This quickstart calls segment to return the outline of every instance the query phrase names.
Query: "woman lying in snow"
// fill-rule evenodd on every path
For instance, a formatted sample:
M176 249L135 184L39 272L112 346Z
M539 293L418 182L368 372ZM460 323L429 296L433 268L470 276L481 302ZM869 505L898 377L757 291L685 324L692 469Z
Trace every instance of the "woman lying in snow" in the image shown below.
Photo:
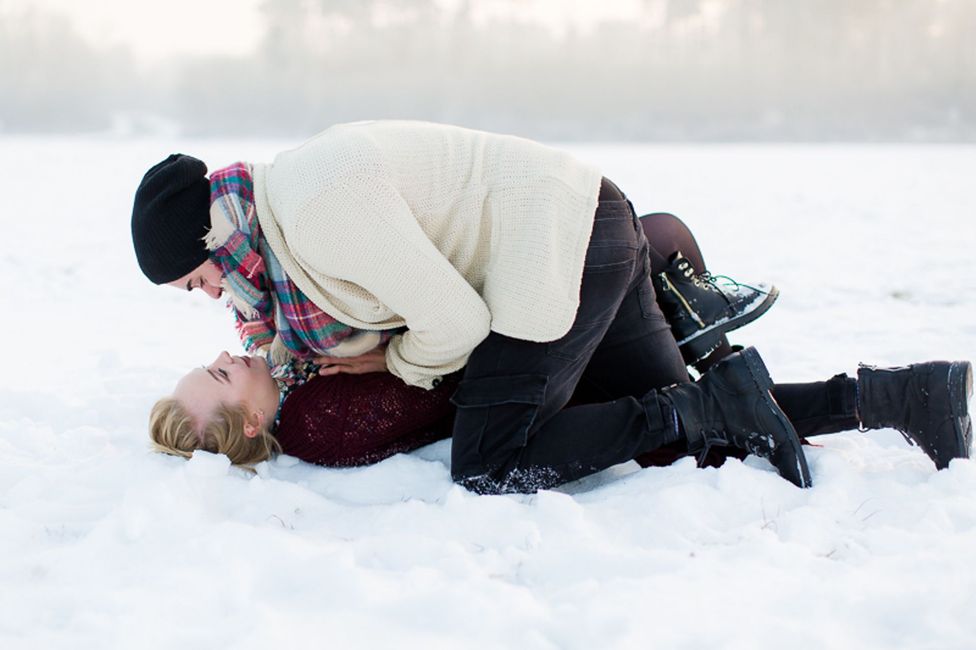
M901 371L862 370L857 381L839 377L824 383L773 387L755 349L730 354L691 384L682 357L705 368L730 351L727 345L712 353L718 337L767 309L774 296L744 287L721 290L686 257L658 253L688 249L646 236L623 192L591 167L536 142L446 126L406 122L377 122L335 126L268 165L236 164L207 178L205 164L177 154L148 171L136 195L132 231L141 268L152 281L191 290L199 287L215 298L227 289L236 309L247 350L266 350L285 384L303 373L289 359L310 359L326 365L320 374L389 372L414 387L435 390L463 367L463 376L451 400L458 407L452 429L452 476L478 492L529 491L562 483L676 443L704 456L717 443L767 457L784 477L800 486L811 485L806 462L790 417L817 433L856 425L873 426L894 425L919 442L942 468L951 457L968 456L969 423L966 400L972 373L967 363L924 365ZM255 439L274 424L272 384L264 382L267 395L246 405L236 436ZM189 403L196 389L177 401L195 412L159 420L189 422L201 446L214 448L202 426L213 417L214 400ZM260 374L260 365L227 357L198 377L230 384L235 365ZM912 398L913 390L936 396L928 401Z
M291 359L270 368L264 356L236 357L223 353L209 366L189 372L171 398L159 401L151 416L151 437L159 450L188 457L198 448L227 454L235 464L250 465L281 451L309 462L332 466L363 465L449 436L455 408L448 401L460 380L459 372L449 375L441 385L429 391L407 385L388 373L354 374L356 367L340 374L334 371L343 367L344 358L320 356L305 360ZM724 333L737 328L765 312L778 295L774 287L753 288L734 284L717 285L706 272L696 273L704 264L698 245L688 227L671 213L654 213L640 218L645 234L671 253L671 263L655 251L652 266L659 304L674 324L674 334L683 340L685 357L701 372L732 352ZM278 411L270 427L249 426L240 408L223 408L241 404L234 383L242 390L255 393L263 406L251 419L257 423L263 414ZM656 464L665 464L684 454L674 445L647 456ZM574 402L599 401L593 387L580 386ZM229 303L243 331L254 330L238 309ZM213 298L219 298L223 292L218 283L203 286ZM693 305L701 326L687 311ZM674 254L681 247L688 256ZM714 453L710 463L721 457ZM220 171L210 177L220 179ZM210 256L216 264L220 256Z
M150 436L157 450L189 458L197 448L227 455L234 464L250 466L281 452L314 463L330 466L350 466L374 463L396 453L407 452L450 435L454 411L448 399L457 386L457 375L429 391L406 385L387 373L350 374L316 378L290 387L275 381L263 358L232 356L223 351L210 365L192 370L179 381L172 395L155 404L150 419ZM936 361L887 370L860 366L856 380L840 374L824 382L774 385L771 393L802 438L849 430L891 427L901 431L910 444L918 444L941 470L954 458L968 458L971 442L971 423L966 406L972 393L972 370L969 363ZM650 449L633 458L643 466L665 465L688 453L689 443L696 442L686 420L665 425L682 426L687 440ZM705 438L699 465L720 465L728 455L744 457L743 449L708 447L716 441ZM723 388L734 382L731 364L719 362L700 380L713 382ZM751 349L732 353L733 357L751 353ZM659 391L667 400L669 388Z
M236 465L250 466L282 452L308 462L330 466L352 466L372 463L450 436L454 410L449 400L461 377L456 373L430 391L407 385L389 373L343 374L320 377L318 362L291 360L272 373L263 357L236 357L223 353L208 366L191 371L180 381L171 397L162 400L152 409L150 435L157 450L188 457L197 449L226 454ZM920 444L940 469L952 458L968 456L970 429L965 420L965 404L953 406L969 388L971 373L967 365L937 363L893 371L860 369L861 391L856 380L840 375L816 384L776 384L772 393L801 437L809 437L858 428L895 427ZM680 328L685 302L677 298L678 292L696 297L714 317L716 303L702 303L702 297L735 302L727 287L697 297L695 284L673 264L655 271L655 286L661 288L657 301ZM671 249L688 251L678 262L693 268L705 268L701 253L689 229L673 215L661 213L642 217L641 224L648 237ZM639 455L635 458L642 466L665 465L687 454L688 445L679 441ZM950 374L956 378L955 398L947 394L940 408L937 401L922 403L929 382L949 382ZM742 449L714 447L699 460L702 465L718 465L729 455L744 457ZM696 363L703 373L733 351L722 334L716 351ZM959 409L954 423L947 418L945 432L939 434L938 409ZM577 404L600 399L591 387L581 386L573 402ZM858 394L870 403L860 406L866 420L858 420ZM888 378L879 394L874 377ZM887 394L900 383L906 395ZM692 274L703 287L705 274ZM883 407L871 409L880 400Z

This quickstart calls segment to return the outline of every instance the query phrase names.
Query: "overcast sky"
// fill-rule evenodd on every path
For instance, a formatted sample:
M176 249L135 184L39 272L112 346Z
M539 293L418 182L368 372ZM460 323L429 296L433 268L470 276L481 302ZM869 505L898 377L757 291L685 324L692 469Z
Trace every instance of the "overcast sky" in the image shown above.
M849 0L845 3L808 0L297 0L0 0L0 48L11 54L0 61L0 132L82 132L235 134L305 132L324 123L381 115L454 122L554 139L898 139L943 141L976 140L976 49L976 0ZM620 103L609 103L580 79L615 85L625 93ZM368 5L386 30L371 29L357 10ZM248 67L248 76L214 73L228 68L224 56ZM540 30L517 28L523 22L541 24L570 38L547 38ZM581 36L610 17L617 25L588 38ZM273 95L253 102L252 87L276 89ZM416 12L435 1L448 11L436 14ZM464 4L463 23L454 23L451 10ZM270 34L262 21L267 17L278 25ZM432 15L444 24L427 24Z
M69 18L75 29L90 42L108 46L127 45L138 58L152 63L171 56L191 53L208 54L242 54L252 49L262 35L257 8L262 0L0 0L0 12L7 14L18 13L31 9L59 14Z
M251 51L263 35L258 8L263 0L0 0L0 19L8 19L4 14L14 14L32 10L63 15L69 19L77 32L90 42L107 46L127 45L139 60L152 63L185 54L218 54L239 55ZM557 32L570 26L584 29L598 19L634 15L640 0L521 0L515 13L519 18L547 23ZM511 13L508 0L477 0L474 13L475 20L502 13ZM440 5L450 8L460 0L437 0Z

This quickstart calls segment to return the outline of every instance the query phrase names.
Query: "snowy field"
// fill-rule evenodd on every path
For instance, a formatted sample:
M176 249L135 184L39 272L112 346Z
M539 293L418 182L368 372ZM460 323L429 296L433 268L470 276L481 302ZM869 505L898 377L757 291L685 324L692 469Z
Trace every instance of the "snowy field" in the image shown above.
M0 377L0 649L84 648L515 648L537 650L569 648L894 648L969 649L976 643L976 463L957 460L943 473L893 431L838 434L807 450L816 487L799 491L756 457L703 471L687 460L668 468L640 470L632 463L558 490L527 496L477 497L450 483L448 441L362 469L327 470L284 458L262 465L256 477L231 468L223 457L199 454L188 462L148 452L147 410L191 366L209 362L220 349L239 350L228 316L217 301L152 286L140 274L130 249L129 219L132 194L144 170L173 150L193 153L216 167L241 159L263 161L294 142L0 138L4 371ZM976 305L972 257L976 249L976 146L663 146L575 145L570 149L601 166L633 199L639 211L672 210L693 226L712 270L745 280L770 280L782 289L778 306L733 340L756 345L777 381L815 380L855 370L857 363L898 364L933 358L976 359Z

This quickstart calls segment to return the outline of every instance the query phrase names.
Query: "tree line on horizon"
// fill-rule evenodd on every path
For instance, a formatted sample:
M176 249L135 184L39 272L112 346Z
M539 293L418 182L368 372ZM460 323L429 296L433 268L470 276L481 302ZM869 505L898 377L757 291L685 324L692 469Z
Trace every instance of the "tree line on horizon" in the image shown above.
M65 19L36 13L0 22L0 132L176 131L189 135L238 136L312 134L332 123L371 118L427 119L554 140L880 140L973 141L976 135L976 1L953 0L643 0L640 13L558 33L546 25L499 14L480 20L477 0L459 0L450 9L435 0L266 0L261 9L266 30L259 46L249 56L181 58L144 70L124 48L102 49L82 39Z

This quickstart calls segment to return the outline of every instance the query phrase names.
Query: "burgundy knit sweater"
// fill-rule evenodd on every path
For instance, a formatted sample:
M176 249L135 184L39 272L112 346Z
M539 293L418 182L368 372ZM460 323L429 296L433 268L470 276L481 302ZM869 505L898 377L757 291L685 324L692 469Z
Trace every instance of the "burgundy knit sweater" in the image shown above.
M316 378L288 393L282 407L279 425L275 433L284 453L312 463L330 466L353 466L374 463L397 453L406 452L450 436L454 409L449 399L458 385L458 375L446 376L438 387L430 390L409 386L396 376L385 372L359 375L345 374Z

